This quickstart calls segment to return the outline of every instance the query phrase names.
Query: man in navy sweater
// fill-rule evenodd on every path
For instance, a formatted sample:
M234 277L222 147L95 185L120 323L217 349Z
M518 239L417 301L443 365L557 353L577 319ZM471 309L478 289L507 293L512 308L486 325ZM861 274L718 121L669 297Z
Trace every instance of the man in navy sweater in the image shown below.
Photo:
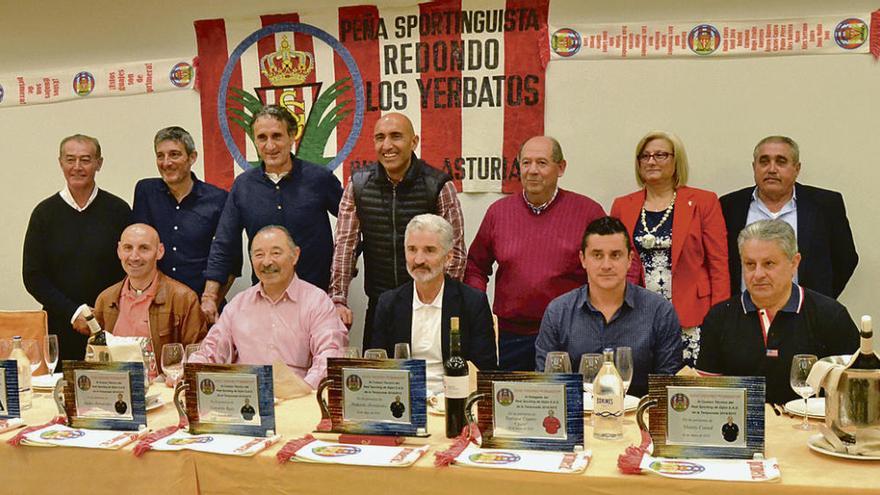
M125 201L96 187L95 176L103 164L99 142L93 137L77 134L63 139L60 144L59 163L67 185L60 191L39 203L32 213L25 236L23 254L23 278L26 289L47 310L49 331L58 335L60 360L83 359L89 329L84 319L80 314L83 308L94 305L97 295L105 288L121 280L124 274L116 256L116 241L130 220L131 210Z

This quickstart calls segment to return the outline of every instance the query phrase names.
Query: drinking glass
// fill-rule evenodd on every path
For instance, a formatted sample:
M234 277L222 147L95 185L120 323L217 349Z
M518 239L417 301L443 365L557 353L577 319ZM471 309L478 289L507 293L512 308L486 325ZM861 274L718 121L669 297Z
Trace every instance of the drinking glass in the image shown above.
M808 398L816 392L806 381L812 367L817 362L817 356L809 354L798 354L793 357L792 362L790 376L790 384L795 393L796 393L804 399L804 408L803 421L793 427L802 430L810 430L814 428L808 423L807 414Z
M410 346L409 343L396 343L394 349L394 359L398 359L402 360L409 359L411 356Z
M192 355L196 353L200 350L201 344L188 344L185 349L185 363L189 362Z
M593 390L593 383L603 364L603 357L601 354L591 353L581 355L579 371L583 376L584 391L592 396Z
M30 368L32 376L41 365L42 363L42 353L38 341L34 339L22 339L21 341L22 349L30 362Z
M564 351L552 351L547 354L545 361L544 373L571 373L571 362L568 353Z
M353 346L344 346L342 352L342 358L361 358L361 352L359 347Z
M388 359L387 353L385 349L369 349L364 352L364 359Z
M617 347L615 353L615 365L623 383L624 391L625 396L631 383L633 375L633 367L632 348L623 346L625 347Z
M44 358L50 375L53 374L59 359L59 347L57 334L48 334L44 340Z
M161 361L164 374L176 385L177 381L183 375L183 367L185 359L184 346L179 343L173 343L164 345L161 352Z

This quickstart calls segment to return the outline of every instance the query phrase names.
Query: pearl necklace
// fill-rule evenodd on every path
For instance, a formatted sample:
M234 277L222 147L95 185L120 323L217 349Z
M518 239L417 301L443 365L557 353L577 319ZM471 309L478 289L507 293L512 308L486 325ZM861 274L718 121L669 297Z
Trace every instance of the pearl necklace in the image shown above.
M646 249L652 249L656 243L657 239L654 233L667 221L673 210L677 194L674 190L671 202L666 208L663 216L657 225L653 229L649 229L646 222L646 210L643 203L641 211L641 224L646 233L639 241L642 247Z

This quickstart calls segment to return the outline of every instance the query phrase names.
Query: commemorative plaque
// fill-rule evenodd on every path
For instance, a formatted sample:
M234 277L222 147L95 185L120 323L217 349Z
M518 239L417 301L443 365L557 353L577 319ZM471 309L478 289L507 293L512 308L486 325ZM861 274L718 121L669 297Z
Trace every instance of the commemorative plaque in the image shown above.
M146 422L144 367L141 362L110 362L62 361L63 378L57 382L54 396L60 412L66 415L69 427L102 430L136 431L146 428Z

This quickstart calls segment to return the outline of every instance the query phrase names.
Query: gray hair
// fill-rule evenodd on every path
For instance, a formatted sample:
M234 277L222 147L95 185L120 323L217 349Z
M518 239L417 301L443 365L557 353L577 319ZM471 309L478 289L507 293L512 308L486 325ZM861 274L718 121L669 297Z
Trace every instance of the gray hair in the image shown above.
M543 137L547 139L551 142L551 160L557 163L562 162L564 158L563 152L560 143L556 139L550 136L533 136L525 140L521 145L517 154L518 159L520 158L525 145L532 139L536 137Z
M298 126L296 121L291 113L284 107L277 105L266 105L256 112L253 116L253 124L262 117L272 118L285 124L289 136L293 136L296 134Z
M434 214L421 214L412 218L408 224L405 231L405 239L408 239L412 231L425 231L434 233L438 235L441 247L445 255L452 249L453 243L453 229L450 223L442 217Z
M66 143L70 141L75 141L89 143L93 145L95 149L95 158L101 158L101 147L99 142L96 138L82 134L75 134L70 136L63 138L59 146L59 159L63 156L64 152L63 148Z
M799 147L796 141L789 137L778 135L768 136L760 140L756 145L753 151L753 160L758 159L758 151L761 146L767 143L780 143L787 144L790 148L792 152L792 157L793 163L799 163Z
M181 127L177 126L171 126L159 130L154 137L154 151L162 141L172 141L183 144L187 155L191 155L195 150L195 143L190 133Z
M261 234L268 231L274 230L282 232L286 238L288 244L292 252L298 247L288 229L283 226L274 224L265 226L259 229L251 239L254 239ZM253 255L253 245L251 242L250 254Z
M738 251L742 252L742 248L745 243L750 240L754 240L775 242L789 260L794 258L798 251L797 241L795 233L792 227L786 221L775 219L777 220L760 220L746 226L739 234L737 238Z

